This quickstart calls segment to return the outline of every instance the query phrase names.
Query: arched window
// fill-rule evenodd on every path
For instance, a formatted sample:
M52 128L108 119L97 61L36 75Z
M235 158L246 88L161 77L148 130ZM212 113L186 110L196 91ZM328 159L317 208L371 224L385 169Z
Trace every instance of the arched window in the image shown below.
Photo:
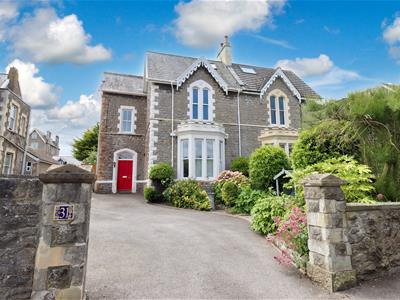
M289 123L288 112L288 98L279 90L274 90L268 95L269 99L270 123L273 126L288 127Z
M214 92L209 84L202 80L198 80L189 86L189 105L190 119L195 120L208 121L212 121L213 117L213 106L214 100L213 98Z

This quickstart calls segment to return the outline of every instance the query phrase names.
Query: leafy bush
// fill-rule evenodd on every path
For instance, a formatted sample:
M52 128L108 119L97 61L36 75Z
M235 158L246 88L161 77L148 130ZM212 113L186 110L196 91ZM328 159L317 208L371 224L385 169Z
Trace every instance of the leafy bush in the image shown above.
M178 180L169 187L168 187L163 195L169 199L173 206L183 208L191 208L199 210L210 210L211 208L210 202L207 193L202 189L197 181L189 179L190 180Z
M162 182L163 186L167 186L173 179L175 176L175 172L173 168L169 164L165 163L159 163L154 165L150 168L149 177L152 181L157 181Z
M296 186L296 191L301 194L303 191L303 187L299 182L308 175L314 173L328 173L336 176L346 181L347 183L341 187L347 202L362 202L366 203L373 202L372 196L375 190L372 183L374 177L369 167L358 163L354 158L347 156L342 156L337 158L332 158L316 164L307 167L301 170L295 170L292 174L291 184Z
M330 158L338 157L344 155L359 155L359 149L356 137L356 132L352 130L351 123L346 121L328 120L312 128L312 129L301 132L298 140L294 145L291 155L292 163L295 168L303 168Z
M215 181L213 186L214 190L214 199L216 204L221 203L223 202L222 197L222 188L224 184L225 183L229 181L232 182L239 186L249 185L249 181L247 177L242 174L241 172L235 171L225 170L220 173L217 177Z
M271 192L265 192L257 190L253 190L250 186L246 186L242 188L240 193L238 197L235 202L232 212L237 213L250 214L251 210L259 199L263 197L273 196Z
M274 146L264 145L255 150L250 156L249 167L250 180L252 185L255 189L266 190L270 187L274 185L273 177L278 173L284 168L286 169L290 168L289 160L285 152L282 148L278 146Z
M291 210L294 205L294 200L292 196L283 195L278 197L276 196L269 196L261 198L256 203L251 211L252 223L251 225L254 230L263 234L273 233L277 230L274 220L275 217L282 217L286 214L288 210Z
M144 197L148 202L152 202L152 203L156 202L160 202L162 199L162 195L158 192L156 191L154 187L145 187L144 192Z
M237 199L240 193L240 188L237 184L232 181L228 181L223 184L221 191L222 200L227 207L231 207L234 206Z
M229 168L233 171L238 171L240 172L247 177L249 176L249 159L246 157L236 157L231 163L231 167Z

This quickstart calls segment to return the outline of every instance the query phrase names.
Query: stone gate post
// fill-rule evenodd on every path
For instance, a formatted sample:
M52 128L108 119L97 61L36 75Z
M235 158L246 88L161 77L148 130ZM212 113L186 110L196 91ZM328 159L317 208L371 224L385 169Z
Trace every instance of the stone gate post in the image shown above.
M356 271L352 268L351 257L351 246L348 241L346 227L346 204L343 193L340 187L346 182L339 178L329 174L314 174L309 176L302 181L307 209L307 218L309 238L308 237L309 257L309 261L307 267L307 275L313 280L318 282L332 292L352 287L356 284Z
M92 184L96 176L74 165L63 165L52 168L46 173L39 175L39 179L43 182L42 209L40 238L35 261L35 268L33 282L32 299L83 299L85 295L85 279L87 260L89 224Z

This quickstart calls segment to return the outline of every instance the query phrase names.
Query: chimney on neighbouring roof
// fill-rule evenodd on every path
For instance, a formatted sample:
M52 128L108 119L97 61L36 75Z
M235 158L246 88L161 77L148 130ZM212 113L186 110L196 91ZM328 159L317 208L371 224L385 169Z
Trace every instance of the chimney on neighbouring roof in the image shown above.
M58 147L59 144L59 138L58 134L55 138L55 142Z
M229 42L228 35L224 36L224 42L220 44L221 47L216 58L225 64L226 65L231 65L232 63L232 54L231 45Z
M19 85L19 78L18 71L15 67L11 67L8 72L9 85L8 86L10 90L11 90L18 95L21 96L20 86Z
M47 131L46 137L47 135L47 139L50 143L51 136L51 132L49 131Z

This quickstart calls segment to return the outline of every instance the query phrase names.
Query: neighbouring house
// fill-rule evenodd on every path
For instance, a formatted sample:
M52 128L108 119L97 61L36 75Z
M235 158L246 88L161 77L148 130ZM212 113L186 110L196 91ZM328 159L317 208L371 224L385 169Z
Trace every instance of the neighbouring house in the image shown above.
M148 171L151 166L160 162L170 163L175 169L178 178L193 178L203 181L213 180L219 172L229 167L231 161L238 156L247 156L263 143L282 145L288 152L301 124L301 104L308 99L321 97L294 73L280 68L267 68L237 63L232 63L231 45L226 37L215 60L152 52L147 52L144 69L144 76L130 75L106 72L101 87L102 100L95 191L107 193L141 191L144 184L148 183Z
M0 173L7 175L12 174L23 174L26 157L26 152L28 133L30 114L31 109L29 105L24 102L22 98L18 77L18 72L16 68L12 67L7 74L0 74Z
M70 164L78 166L81 166L82 164L83 163L72 156L55 156L52 158L58 162L58 164Z
M36 175L46 172L49 167L54 164L60 164L57 160L53 159L53 156L59 155L60 148L59 147L59 137L57 136L53 139L51 135L51 132L47 131L46 134L41 131L37 129L33 129L31 133L29 134L25 174Z

